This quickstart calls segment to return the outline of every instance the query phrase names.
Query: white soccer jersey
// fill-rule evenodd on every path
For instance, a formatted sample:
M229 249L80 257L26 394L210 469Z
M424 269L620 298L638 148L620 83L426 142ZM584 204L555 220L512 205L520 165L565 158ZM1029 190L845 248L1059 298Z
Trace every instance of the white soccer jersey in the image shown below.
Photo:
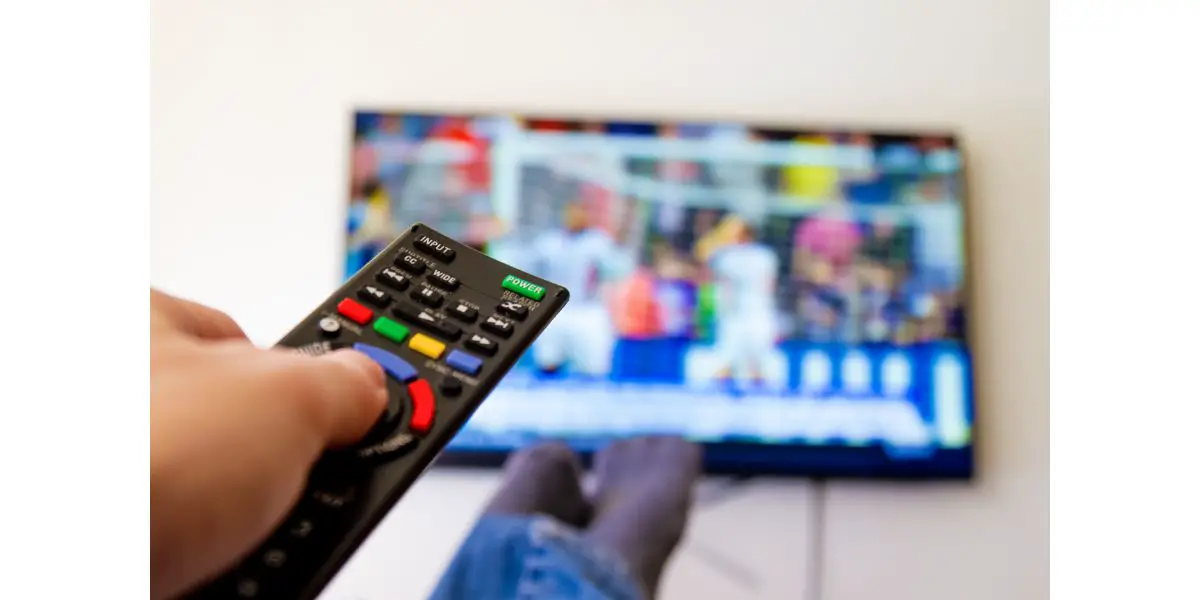
M559 230L541 233L533 242L533 265L530 271L567 288L571 294L573 303L600 300L600 284L620 263L622 256L621 251L608 234L598 229L591 229L575 234Z
M718 250L712 258L711 266L716 279L717 289L716 308L719 318L757 318L770 319L775 311L774 288L778 276L779 258L769 247L761 244L739 244Z

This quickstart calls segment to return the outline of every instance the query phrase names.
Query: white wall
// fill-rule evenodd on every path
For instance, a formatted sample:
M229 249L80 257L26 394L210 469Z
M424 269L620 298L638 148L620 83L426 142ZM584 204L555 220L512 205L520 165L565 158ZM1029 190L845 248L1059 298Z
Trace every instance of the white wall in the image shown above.
M338 282L350 112L355 106L490 109L646 116L746 117L780 122L879 125L948 125L959 129L969 152L974 316L981 422L980 479L970 487L838 483L829 487L821 593L823 599L1032 599L1048 597L1048 268L1047 264L1048 22L1046 3L1033 0L805 0L538 2L243 0L186 0L154 4L152 275L155 284L229 310L259 342L271 342ZM668 582L665 598L802 598L810 488L801 482L770 482L753 487L743 496L699 515ZM433 474L415 489L335 585L330 597L403 598L423 596L494 482L489 475Z

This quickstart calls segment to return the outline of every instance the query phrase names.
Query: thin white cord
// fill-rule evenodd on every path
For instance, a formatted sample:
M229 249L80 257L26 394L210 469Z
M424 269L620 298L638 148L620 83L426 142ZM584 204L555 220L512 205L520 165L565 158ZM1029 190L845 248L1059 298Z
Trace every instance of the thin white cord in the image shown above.
M807 513L808 522L806 543L807 547L803 600L821 600L824 594L824 577L827 488L824 479L814 479L811 483ZM750 565L742 565L738 559L723 552L724 546L709 547L701 540L691 539L681 550L687 551L710 566L715 573L720 573L733 583L750 593L757 593L761 587L761 578ZM729 500L745 489L749 479L740 477L717 482L698 491L695 508L699 510L706 510Z
M809 504L809 524L807 536L808 545L807 552L807 573L805 585L805 600L821 600L824 594L824 578L826 513L825 506L827 494L826 484L823 479L812 480L812 491Z

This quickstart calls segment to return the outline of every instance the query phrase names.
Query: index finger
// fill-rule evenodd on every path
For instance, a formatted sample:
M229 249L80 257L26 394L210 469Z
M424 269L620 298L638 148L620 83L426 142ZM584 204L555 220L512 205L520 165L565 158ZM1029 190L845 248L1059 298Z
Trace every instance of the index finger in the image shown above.
M216 309L174 296L151 287L151 307L152 323L155 313L159 313L169 321L171 325L180 330L200 338L212 340L249 339L241 327L227 314Z

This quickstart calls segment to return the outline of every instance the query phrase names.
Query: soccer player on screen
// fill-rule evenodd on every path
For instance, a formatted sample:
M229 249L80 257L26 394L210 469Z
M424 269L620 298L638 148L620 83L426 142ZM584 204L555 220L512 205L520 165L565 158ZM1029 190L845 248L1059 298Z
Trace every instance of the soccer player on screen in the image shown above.
M715 318L715 347L724 367L718 372L717 379L732 389L735 374L746 374L754 385L761 387L767 362L774 351L777 334L775 296L780 264L778 256L770 247L758 241L754 228L732 215L718 229L728 227L731 235L730 243L713 250L707 259L716 287Z
M606 377L610 371L616 336L615 327L603 295L603 283L625 264L625 253L610 233L596 224L596 218L580 200L573 200L564 207L563 228L548 230L538 235L532 243L530 270L569 289L572 300L533 345L533 358L542 375L556 375L569 363L573 374L589 379Z

